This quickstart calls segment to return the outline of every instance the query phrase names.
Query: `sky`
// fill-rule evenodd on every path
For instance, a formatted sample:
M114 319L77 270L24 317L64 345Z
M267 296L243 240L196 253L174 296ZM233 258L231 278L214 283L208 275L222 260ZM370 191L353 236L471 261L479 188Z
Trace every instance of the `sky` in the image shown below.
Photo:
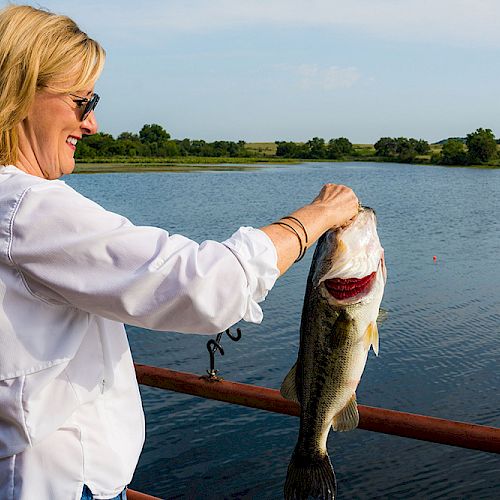
M315 136L326 138L346 137L354 143L374 143L381 137L413 137L433 142L449 137L462 137L480 127L491 129L500 136L500 2L496 0L222 0L88 0L84 2L41 0L25 3L71 16L84 31L103 45L107 53L106 67L95 88L102 98L96 111L101 131L117 135L123 131L138 132L145 123L160 123L175 139L236 140L271 142L277 140L306 141ZM7 5L8 1L0 0L0 7Z

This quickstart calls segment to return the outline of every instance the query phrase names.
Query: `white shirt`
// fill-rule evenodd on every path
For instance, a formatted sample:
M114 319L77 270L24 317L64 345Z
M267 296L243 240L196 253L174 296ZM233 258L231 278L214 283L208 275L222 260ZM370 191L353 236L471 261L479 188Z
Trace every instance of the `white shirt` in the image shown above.
M108 211L78 193L60 180L49 181L27 174L12 166L0 167L0 496L1 500L20 499L61 500L80 499L84 482L98 498L110 498L117 495L131 480L144 442L144 418L131 355L123 323L157 330L213 334L224 330L241 319L258 323L263 319L258 302L263 300L279 275L275 246L263 231L242 227L225 242L206 241L200 245L180 235L171 235L163 229L136 226L124 217Z

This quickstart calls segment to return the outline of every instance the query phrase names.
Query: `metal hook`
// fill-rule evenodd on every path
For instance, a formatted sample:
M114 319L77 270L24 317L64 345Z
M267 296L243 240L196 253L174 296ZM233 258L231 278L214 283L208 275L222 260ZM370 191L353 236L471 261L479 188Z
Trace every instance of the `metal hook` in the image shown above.
M226 333L229 338L234 341L240 340L242 335L240 328L237 328L237 332L236 335L232 335L229 328L224 332L217 334L216 340L212 339L208 341L206 346L210 356L210 368L211 369L207 370L208 376L208 380L213 381L217 381L221 379L217 376L218 370L215 369L215 353L218 349L221 355L224 355L224 351L221 344L221 340L224 333Z
M231 340L236 341L240 340L242 335L241 329L239 328L237 328L237 333L236 335L232 335L230 332L230 329L227 329L225 332Z

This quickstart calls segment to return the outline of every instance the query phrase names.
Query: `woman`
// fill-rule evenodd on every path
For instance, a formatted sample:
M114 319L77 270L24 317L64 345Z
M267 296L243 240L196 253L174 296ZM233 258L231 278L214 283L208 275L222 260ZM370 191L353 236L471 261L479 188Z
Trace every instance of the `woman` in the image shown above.
M344 186L325 185L316 199L284 219L260 229L243 227L222 243L207 241L201 244L154 227L136 227L125 218L107 211L57 179L74 169L74 152L81 137L98 131L94 111L98 98L93 89L104 63L104 51L68 18L25 6L9 6L0 12L0 250L0 499L42 499L119 498L132 477L144 440L144 419L131 356L123 323L164 331L218 333L241 319L259 323L263 317L259 305L277 278L328 228L342 225L357 213L358 201L352 191Z

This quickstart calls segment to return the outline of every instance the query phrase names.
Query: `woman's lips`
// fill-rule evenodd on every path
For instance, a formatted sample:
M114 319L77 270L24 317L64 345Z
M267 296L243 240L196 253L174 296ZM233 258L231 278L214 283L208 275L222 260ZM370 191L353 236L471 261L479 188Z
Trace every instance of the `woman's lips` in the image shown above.
M69 136L66 140L66 144L74 151L76 150L76 147L78 140L81 139L75 136Z
M329 279L324 281L325 286L331 296L338 300L343 300L357 296L367 290L371 285L376 276L377 272L374 272L369 275L362 278L353 278L343 279L337 278Z

